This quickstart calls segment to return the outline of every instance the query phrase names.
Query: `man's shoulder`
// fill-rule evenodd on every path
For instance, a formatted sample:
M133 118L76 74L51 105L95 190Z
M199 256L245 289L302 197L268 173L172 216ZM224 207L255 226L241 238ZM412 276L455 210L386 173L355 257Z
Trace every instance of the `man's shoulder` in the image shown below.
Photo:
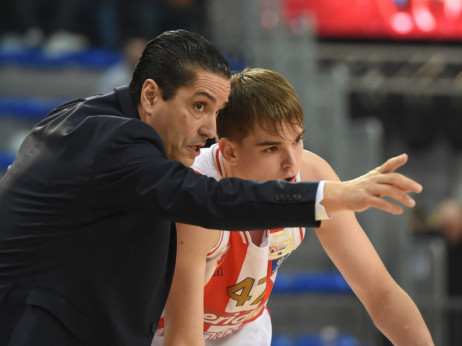
M97 95L84 99L76 99L63 104L55 109L45 118L35 126L26 142L32 145L38 141L46 143L48 148L57 148L62 153L72 152L84 150L88 154L93 151L94 153L99 152L98 148L106 147L108 143L116 143L118 147L126 147L125 143L149 143L159 148L163 148L162 142L156 131L151 127L137 118L132 116L127 117L120 106L114 93L103 95Z
M133 107L128 107L121 104L119 98L115 92L102 95L95 95L84 98L75 99L67 102L56 108L38 125L41 126L48 126L52 128L59 127L64 127L69 130L80 132L89 130L93 132L103 131L105 133L100 133L101 137L106 137L111 128L116 129L126 124L126 132L135 131L143 131L137 129L144 128L149 132L154 132L150 126L139 120L135 105L129 105ZM130 114L126 114L128 110L125 108L130 108Z

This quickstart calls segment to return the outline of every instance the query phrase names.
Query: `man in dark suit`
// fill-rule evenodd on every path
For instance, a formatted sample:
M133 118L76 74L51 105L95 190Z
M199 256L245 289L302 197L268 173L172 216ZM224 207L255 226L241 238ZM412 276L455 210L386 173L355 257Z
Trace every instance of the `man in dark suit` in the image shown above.
M22 145L15 160L0 182L0 345L149 345L169 291L175 262L176 234L171 229L172 220L210 228L243 229L288 226L317 226L325 214L347 209L360 211L372 206L399 214L402 208L380 197L389 196L409 207L415 203L405 192L420 192L420 185L393 171L407 160L405 156L396 157L362 177L348 182L302 183L293 184L283 181L259 183L230 178L219 181L195 174L189 167L207 138L215 136L215 115L226 103L229 93L230 67L219 51L201 36L184 31L165 32L148 43L138 63L130 86L116 89L113 93L71 101L55 109L33 129Z

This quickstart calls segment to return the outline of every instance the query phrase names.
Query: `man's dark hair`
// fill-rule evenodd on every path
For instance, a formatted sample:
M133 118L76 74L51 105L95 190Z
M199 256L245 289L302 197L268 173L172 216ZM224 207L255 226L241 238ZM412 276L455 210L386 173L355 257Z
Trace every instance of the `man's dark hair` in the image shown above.
M137 103L140 101L141 91L143 83L148 79L153 79L162 90L163 99L167 100L174 96L179 87L190 85L195 79L195 69L198 68L220 75L229 80L231 75L229 63L220 51L201 35L183 30L165 31L149 42L148 42L135 68L129 88Z

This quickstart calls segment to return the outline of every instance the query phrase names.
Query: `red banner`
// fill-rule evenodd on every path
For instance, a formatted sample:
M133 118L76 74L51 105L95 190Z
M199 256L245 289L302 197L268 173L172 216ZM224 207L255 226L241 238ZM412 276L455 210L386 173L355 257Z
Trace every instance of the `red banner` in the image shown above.
M316 31L319 37L326 38L381 39L416 40L427 40L438 41L443 40L462 41L462 0L285 0L285 10L289 20L295 21L302 16L308 15L314 18Z

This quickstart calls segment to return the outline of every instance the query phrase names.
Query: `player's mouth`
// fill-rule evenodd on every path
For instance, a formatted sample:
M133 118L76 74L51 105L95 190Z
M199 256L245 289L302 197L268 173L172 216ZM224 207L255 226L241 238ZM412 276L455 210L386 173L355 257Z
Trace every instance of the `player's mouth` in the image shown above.
M287 178L283 179L285 180L292 183L295 182L296 182L296 177L294 177L296 176Z

